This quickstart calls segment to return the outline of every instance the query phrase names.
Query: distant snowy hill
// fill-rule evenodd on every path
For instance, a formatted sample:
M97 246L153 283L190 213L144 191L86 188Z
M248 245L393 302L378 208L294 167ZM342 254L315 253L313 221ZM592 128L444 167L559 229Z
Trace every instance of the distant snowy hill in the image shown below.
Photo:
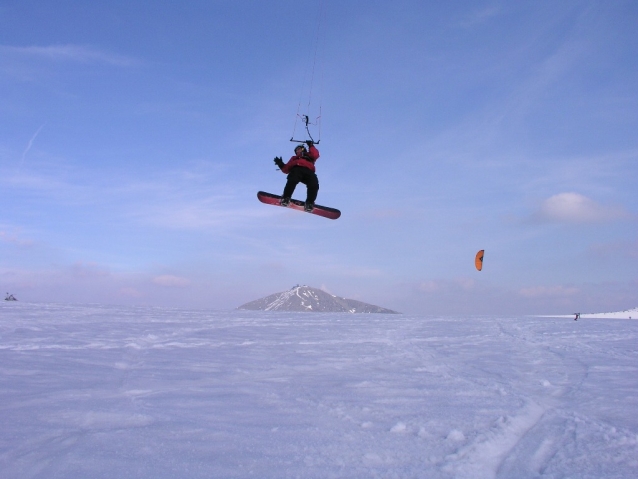
M312 287L298 285L289 290L280 293L276 293L260 299L255 300L238 307L237 309L246 310L279 311L298 312L333 312L401 314L395 311L355 300L338 297Z
M595 318L606 319L604 318L613 319L638 319L638 307L629 310L617 312L599 313L584 313L580 315L581 318L586 319L591 319Z
M580 313L578 318L585 319L638 319L638 307L632 309L621 311L616 312L596 313ZM569 317L573 318L576 313L569 315L562 314L560 315L551 315L547 316L543 315L538 317Z

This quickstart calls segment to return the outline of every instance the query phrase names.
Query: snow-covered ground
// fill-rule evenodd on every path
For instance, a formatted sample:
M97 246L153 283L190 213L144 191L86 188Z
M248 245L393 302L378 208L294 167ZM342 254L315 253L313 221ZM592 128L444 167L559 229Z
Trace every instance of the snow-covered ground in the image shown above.
M3 303L0 307L0 477L6 479L47 478L397 478L638 478L638 321L519 317L434 318L400 315L188 311L167 309Z
M618 312L600 313L585 313L581 314L581 318L586 319L593 319L598 318L602 319L606 318L613 319L638 319L638 308L634 308L632 309Z
M617 312L595 313L580 313L579 318L580 319L638 319L638 308L631 309ZM550 316L542 315L536 317L553 318L570 318L574 319L576 313L569 315L556 315Z

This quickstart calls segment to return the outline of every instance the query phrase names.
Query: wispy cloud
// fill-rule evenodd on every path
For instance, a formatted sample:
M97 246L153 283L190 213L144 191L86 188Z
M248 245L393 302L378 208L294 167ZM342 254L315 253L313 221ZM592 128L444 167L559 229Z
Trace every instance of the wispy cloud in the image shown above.
M579 289L575 287L567 287L558 285L560 286L539 286L523 288L519 290L519 294L524 297L530 298L559 297L572 296L579 293Z
M638 240L632 240L628 241L621 240L605 243L599 243L591 245L588 251L588 254L607 260L611 258L622 258L623 260L632 259L638 259Z
M24 161L28 152L30 151L36 138L39 134L45 125L46 124L42 124L31 137L18 163L17 169L19 170L20 167Z
M14 233L9 232L0 230L0 242L4 242L15 246L24 247L31 247L35 245L34 241L28 239L24 239Z
M623 209L618 207L604 206L580 194L572 192L567 192L554 195L542 202L532 216L532 221L543 222L568 223L596 223L613 221L629 217L629 214Z
M470 27L477 25L482 24L499 15L502 10L500 6L494 5L489 5L485 7L478 10L473 11L468 14L458 22L458 25L465 28Z
M50 205L74 206L85 212L92 208L108 207L110 214L137 224L171 230L213 230L217 232L226 227L231 228L252 225L257 221L264 220L277 213L274 208L255 208L254 195L236 191L235 185L220 182L219 178L213 178L215 172L196 174L187 170L159 173L153 178L124 177L118 173L113 175L109 174L95 175L90 171L68 168L63 164L53 163L49 165L41 165L38 172L21 171L10 177L0 178L0 186L13 191L16 196L30 197L35 194L46 197ZM214 196L210 191L218 191Z
M133 66L139 64L140 61L131 57L100 50L89 46L68 44L66 45L34 46L23 47L6 45L0 45L0 55L5 56L11 55L26 58L36 58L59 62L100 63L115 66Z
M537 193L544 194L558 189L569 190L579 189L606 195L612 194L616 191L618 182L626 178L627 173L638 161L638 150L633 148L617 151L613 150L595 154L560 156L551 156L541 159L533 155L520 159L533 174L525 177L521 177L517 187L523 189L528 193Z
M138 299L144 297L144 293L140 292L138 289L131 287L125 287L120 289L118 293L120 297L125 298Z
M102 278L111 276L110 271L104 267L94 262L76 261L71 267L71 273L74 277L79 278Z
M189 279L182 277L171 275L161 275L153 278L152 282L157 285L167 287L181 287L181 288L189 286L192 283Z
M448 279L429 280L423 281L416 285L416 289L419 293L434 294L438 294L443 292L460 291L469 291L475 288L476 283L473 279L461 277L456 279L446 280Z
M235 204L238 198L213 197L199 198L173 198L168 200L158 198L154 201L149 202L139 197L137 204L129 214L140 223L168 229L181 230L206 230L223 226L238 226L252 219L268 217L268 212L254 208Z

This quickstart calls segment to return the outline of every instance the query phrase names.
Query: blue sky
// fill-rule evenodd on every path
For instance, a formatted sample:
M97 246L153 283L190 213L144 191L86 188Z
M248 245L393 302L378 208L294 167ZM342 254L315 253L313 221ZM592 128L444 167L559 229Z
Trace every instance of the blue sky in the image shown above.
M406 312L430 314L554 313L620 310L638 306L638 4L631 1L522 1L518 2L330 1L22 1L0 1L0 200L0 285L24 301L95 302L224 309L300 284ZM286 177L273 167L273 156L291 156L297 108L321 119L318 202L343 210L337 222L263 205L255 199L258 189L281 194ZM484 270L476 272L472 260L479 249L486 249ZM304 198L301 184L294 197Z

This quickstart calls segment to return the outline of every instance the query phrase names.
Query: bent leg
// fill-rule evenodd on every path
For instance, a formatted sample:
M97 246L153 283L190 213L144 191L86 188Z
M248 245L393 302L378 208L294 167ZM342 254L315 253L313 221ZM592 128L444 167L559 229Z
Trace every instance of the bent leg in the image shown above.
M287 182L284 189L282 197L286 198L291 198L297 185L303 178L299 169L295 166L287 176Z
M299 181L293 181L289 178L285 186L282 196L284 198L291 198L297 185Z
M318 194L319 188L319 183L318 178L315 173L312 173L307 175L304 182L307 187L307 194L306 203L315 203Z

